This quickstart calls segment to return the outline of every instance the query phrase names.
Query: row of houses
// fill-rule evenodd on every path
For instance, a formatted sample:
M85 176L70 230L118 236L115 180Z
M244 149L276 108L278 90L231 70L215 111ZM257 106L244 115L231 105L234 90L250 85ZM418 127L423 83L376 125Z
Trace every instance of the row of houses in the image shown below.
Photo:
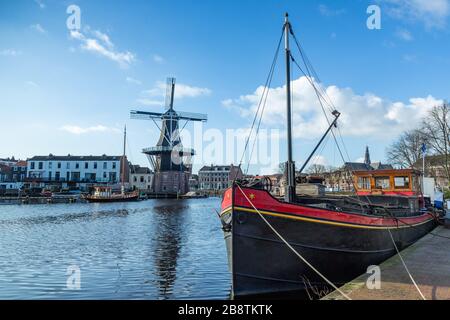
M96 156L55 156L50 154L46 156L35 156L26 160L17 160L13 157L4 159L0 158L0 189L17 189L33 187L47 187L52 186L70 189L84 189L93 184L119 184L123 176L128 188L146 190L152 193L154 174L149 168L131 164L125 156L110 156L106 155ZM364 162L346 162L343 167L333 171L303 176L308 181L318 177L330 192L347 192L354 191L353 180L353 171L371 171L393 169L391 165L378 162L370 162L369 148L366 148ZM215 165L203 166L198 173L190 176L189 181L189 187L191 191L204 190L222 190L228 188L234 179L240 179L244 177L240 167L232 165ZM437 187L445 188L450 185L442 163L442 156L428 156L425 161L426 165L426 175L435 178ZM282 195L284 190L284 178L281 173L268 176L271 182L273 194ZM255 178L250 176L244 178Z
M12 158L0 159L0 189L17 189L38 187L43 188L76 189L84 189L93 184L120 184L122 177L129 188L147 189L151 189L153 175L150 169L130 164L125 156L109 156L105 155L97 156L75 156L71 155L63 156L57 156L50 154L47 156L35 156L24 161Z
M110 156L106 155L96 156L76 156L72 155L60 156L50 154L46 156L35 156L23 161L12 158L0 159L0 189L19 189L32 187L70 189L86 189L93 184L120 184L122 177L129 188L152 192L154 175L153 171L146 167L131 164L125 156ZM189 180L190 190L222 190L227 188L233 180L242 178L242 172L239 166L228 165L212 165L202 167L197 174L192 175Z

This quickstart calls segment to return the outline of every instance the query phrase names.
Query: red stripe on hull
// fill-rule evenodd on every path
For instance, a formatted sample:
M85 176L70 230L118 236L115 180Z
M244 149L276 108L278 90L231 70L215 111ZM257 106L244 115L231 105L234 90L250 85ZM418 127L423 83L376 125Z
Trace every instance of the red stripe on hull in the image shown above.
M372 217L364 215L333 211L308 207L308 206L285 203L278 200L271 196L267 191L241 187L242 190L258 210L269 211L325 220L337 222L362 225L381 226L395 226L405 224L417 224L433 219L427 212L418 216L398 218L399 222L392 218L376 217ZM252 205L248 201L238 187L234 189L234 203L232 202L233 194L233 189L230 188L225 191L222 203L222 211L232 206L245 207L253 209Z

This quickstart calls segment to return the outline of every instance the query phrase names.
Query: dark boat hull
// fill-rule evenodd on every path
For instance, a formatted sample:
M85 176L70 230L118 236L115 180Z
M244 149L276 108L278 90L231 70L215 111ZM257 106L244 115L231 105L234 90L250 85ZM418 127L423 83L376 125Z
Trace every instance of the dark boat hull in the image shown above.
M339 221L317 219L301 215L286 214L282 212L270 210L270 200L261 204L262 209L258 208L258 202L255 198L255 205L267 220L283 237L286 241L312 265L337 286L341 285L366 272L369 266L379 264L396 253L389 231L390 231L399 249L409 246L434 228L435 224L432 218L426 219L412 227L386 227L350 224ZM326 292L329 288L323 279L300 259L270 228L251 205L244 206L232 196L234 202L228 209L224 210L221 217L224 225L228 224L232 228L224 228L230 268L232 273L233 296L236 298L248 296L300 291L309 293L321 291ZM299 206L299 210L305 210L304 206ZM258 192L250 190L251 194Z

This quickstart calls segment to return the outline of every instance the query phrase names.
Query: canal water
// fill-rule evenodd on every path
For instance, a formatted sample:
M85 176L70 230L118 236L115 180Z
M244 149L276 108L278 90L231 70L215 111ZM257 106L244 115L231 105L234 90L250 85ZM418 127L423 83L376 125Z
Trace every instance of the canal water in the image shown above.
M220 198L181 200L159 200L155 199L138 202L105 204L0 205L0 299L229 299L231 283L227 265L227 259L221 224L215 212L220 206Z

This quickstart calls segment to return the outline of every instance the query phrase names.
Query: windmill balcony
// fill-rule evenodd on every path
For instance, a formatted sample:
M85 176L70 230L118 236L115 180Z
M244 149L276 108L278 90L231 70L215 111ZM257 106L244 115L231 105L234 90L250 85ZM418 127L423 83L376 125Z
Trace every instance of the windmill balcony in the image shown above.
M149 155L157 155L162 153L163 152L168 152L177 151L181 154L187 156L187 155L191 155L191 156L195 155L195 150L191 148L179 148L175 146L174 147L166 146L154 146L156 147L151 147L143 149L142 152Z

